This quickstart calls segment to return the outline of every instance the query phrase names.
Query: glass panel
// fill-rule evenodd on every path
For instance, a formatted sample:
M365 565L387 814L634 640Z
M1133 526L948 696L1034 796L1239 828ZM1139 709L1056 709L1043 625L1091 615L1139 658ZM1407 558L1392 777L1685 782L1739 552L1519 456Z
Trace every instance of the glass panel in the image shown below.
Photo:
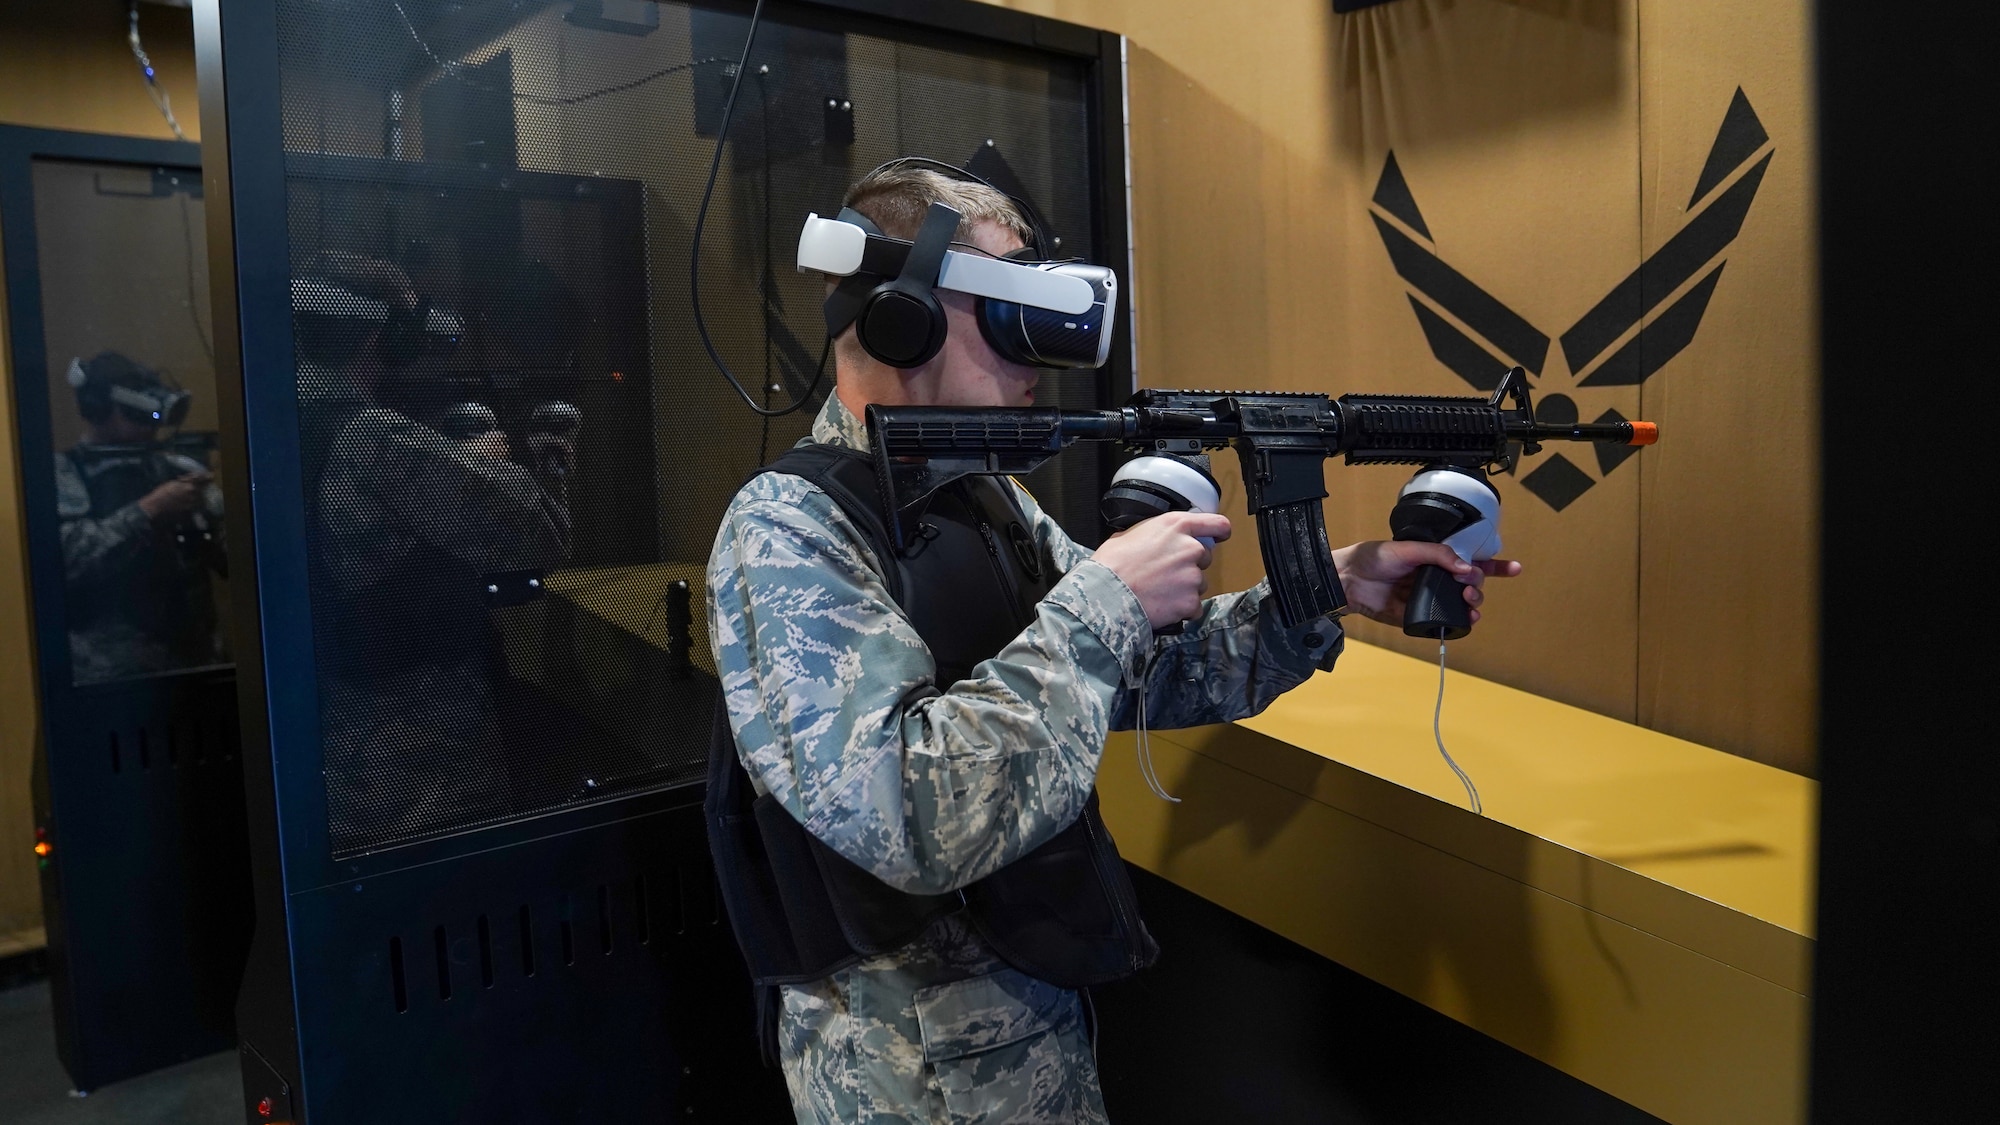
M199 170L38 159L32 173L55 457L56 500L65 566L65 607L73 682L81 686L228 664L222 500L215 480L216 403Z
M751 471L807 432L831 375L802 412L766 422L746 410L705 359L689 307L691 234L745 18L676 4L334 4L287 0L279 5L301 423L330 830L336 857L700 778L716 691L703 608L705 562L725 504ZM849 182L894 155L1004 161L1076 256L1091 253L1089 133L1083 68L1036 55L894 43L780 12L767 18L744 80L703 241L702 304L717 346L759 399L778 404L808 392L821 356L823 280L794 270L796 236L808 211L834 214ZM1093 542L1095 489L1073 466L1030 485ZM1096 379L1046 378L1045 404L1095 404Z

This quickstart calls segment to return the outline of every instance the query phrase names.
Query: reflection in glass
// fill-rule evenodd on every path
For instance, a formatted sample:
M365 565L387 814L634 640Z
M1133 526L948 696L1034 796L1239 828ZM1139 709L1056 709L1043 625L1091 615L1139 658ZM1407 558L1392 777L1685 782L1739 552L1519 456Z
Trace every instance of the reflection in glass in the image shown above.
M572 539L567 483L575 467L575 407L557 401L537 405L517 450L479 387L449 373L462 330L456 314L432 304L396 265L371 257L329 252L293 280L292 296L315 610L325 624L318 630L326 778L334 847L344 850L491 819L509 812L509 792L494 677L503 659L491 609L538 594L547 569L567 557Z
M778 404L818 389L808 409L767 421L750 415L713 373L693 326L686 287L694 224L745 16L669 1L639 36L568 18L568 6L469 3L434 12L407 5L384 24L341 5L281 0L276 10L287 85L283 107L299 432L329 840L335 859L700 780L718 692L702 610L705 564L723 508L750 471L804 435L832 381L815 379L824 331L822 279L792 269L792 245L806 212L833 213L849 183L886 158L913 153L1003 164L1060 232L1064 254L1092 253L1090 134L1082 66L997 49L971 54L768 15L739 96L702 246L705 318L718 348ZM1074 511L1094 528L1097 488L1060 465L1029 485L1053 512ZM1044 384L1056 406L1095 404L1096 379ZM853 118L827 113L831 94L847 102Z
M73 682L87 684L227 663L226 640L219 631L211 575L226 576L221 497L209 463L214 434L174 435L163 442L158 436L163 423L176 426L187 405L187 393L117 352L104 352L88 360L73 358L69 371L84 422L83 438L55 457L56 500L64 562L66 604Z
M205 320L206 274L198 173L188 170L39 160L34 167L35 210L55 446L55 506L60 522L72 682L84 685L226 665L230 660L220 594L226 568L222 497L214 479L214 382L212 349Z

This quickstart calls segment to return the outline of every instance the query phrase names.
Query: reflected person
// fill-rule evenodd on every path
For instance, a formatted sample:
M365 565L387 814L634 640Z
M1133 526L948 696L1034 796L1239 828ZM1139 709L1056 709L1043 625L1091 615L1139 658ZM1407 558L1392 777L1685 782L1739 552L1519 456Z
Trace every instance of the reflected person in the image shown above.
M228 643L219 626L211 574L225 574L222 496L205 461L189 454L203 451L202 435L177 435L171 443L158 440L160 430L179 427L192 397L157 372L117 352L105 351L89 359L72 359L66 372L85 425L80 442L55 456L55 488L63 557L72 681L83 685L229 663Z
M483 407L458 401L444 365L457 341L457 318L429 306L400 269L384 261L345 255L323 257L292 283L302 453L331 840L336 854L370 850L494 821L510 812L503 730L496 707L496 682L505 675L504 657L490 613L489 586L560 562L571 548L568 496L575 451L565 439L533 434L517 450Z

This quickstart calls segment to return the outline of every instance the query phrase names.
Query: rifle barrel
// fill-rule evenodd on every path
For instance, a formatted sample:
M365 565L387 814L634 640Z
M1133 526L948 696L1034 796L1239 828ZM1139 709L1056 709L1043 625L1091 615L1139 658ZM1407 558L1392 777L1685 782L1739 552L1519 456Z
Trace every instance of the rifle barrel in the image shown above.
M1506 428L1509 439L1533 442L1570 441L1642 446L1656 443L1658 434L1657 424L1643 421L1620 421L1605 423L1577 423L1568 425L1510 420Z

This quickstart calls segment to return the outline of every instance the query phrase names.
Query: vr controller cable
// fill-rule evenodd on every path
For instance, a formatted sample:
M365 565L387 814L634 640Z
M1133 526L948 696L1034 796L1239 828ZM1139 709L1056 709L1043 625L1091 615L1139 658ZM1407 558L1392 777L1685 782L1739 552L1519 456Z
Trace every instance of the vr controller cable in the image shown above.
M760 106L760 129L763 208L761 236L762 259L759 280L760 300L759 307L763 338L762 407L770 409L771 396L778 388L773 379L774 345L772 325L778 302L772 243L773 200L771 155L769 127L768 66L760 66L757 77ZM760 418L760 437L756 465L766 465L773 416L766 414Z
M798 411L810 402L824 374L824 361L807 391L784 407L773 409L759 404L720 355L705 322L700 297L700 252L705 226L734 109L761 19L764 0L755 0L743 50L725 102L708 173L692 236L689 271L691 304L698 335L710 360L751 411L764 418L784 416Z
M128 45L139 66L149 96L161 113L176 139L185 143L189 140L177 120L172 108L169 95L157 82L156 73L140 37L138 0L131 0L129 8Z
M1446 646L1444 630L1439 630L1439 656L1440 676L1436 704L1434 709L1433 730L1437 746L1446 763L1462 782L1468 795L1470 811L1477 815L1483 815L1483 805L1476 786L1468 774L1453 758L1442 739L1441 732L1441 710L1445 692Z
M1147 714L1147 685L1150 681L1152 668L1159 654L1157 649L1149 659L1137 685L1135 742L1138 764L1143 779L1152 793L1161 800L1171 803L1181 803L1181 799L1170 794L1164 787L1158 776L1151 754Z
M204 353L212 365L216 359L210 335L202 322L200 308L205 302L200 299L195 272L195 249L192 242L190 204L188 196L183 194L178 199L185 254L186 303L192 326Z

